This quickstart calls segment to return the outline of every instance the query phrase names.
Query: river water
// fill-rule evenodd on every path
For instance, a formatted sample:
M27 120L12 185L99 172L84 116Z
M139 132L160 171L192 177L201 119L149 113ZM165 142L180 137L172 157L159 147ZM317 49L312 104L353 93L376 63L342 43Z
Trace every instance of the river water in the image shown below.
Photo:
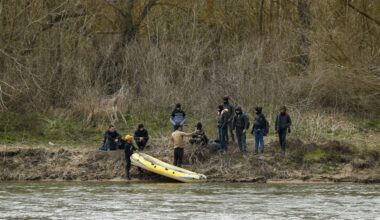
M59 182L1 182L0 187L0 219L145 219L283 219L380 219L380 185L340 184L262 184L216 183L194 184L168 183L129 183Z

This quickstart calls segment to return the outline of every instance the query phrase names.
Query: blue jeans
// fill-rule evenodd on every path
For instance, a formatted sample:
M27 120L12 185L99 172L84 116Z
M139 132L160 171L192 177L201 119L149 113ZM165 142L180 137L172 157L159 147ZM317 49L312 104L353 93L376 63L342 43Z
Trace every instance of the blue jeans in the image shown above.
M265 129L254 129L255 141L255 151L257 152L260 145L260 149L263 150L264 150L264 135Z
M227 134L228 130L228 128L226 125L225 127L219 128L219 139L222 151L223 150L227 150L228 140L228 136L227 138L228 132Z

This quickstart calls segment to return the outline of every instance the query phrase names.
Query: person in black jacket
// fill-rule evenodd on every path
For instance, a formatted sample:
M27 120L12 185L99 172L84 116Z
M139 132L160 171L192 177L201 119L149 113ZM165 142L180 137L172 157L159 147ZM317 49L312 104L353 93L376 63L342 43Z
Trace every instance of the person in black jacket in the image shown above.
M287 110L286 106L282 106L280 110L280 114L277 116L275 125L275 129L279 136L279 140L280 146L282 150L283 154L285 154L286 148L286 134L291 132L290 126L292 125L292 122L290 117L288 113L287 114Z
M106 149L109 150L116 150L120 145L120 143L121 135L118 133L113 125L110 125L107 131L105 132L104 137L104 142L103 140Z
M258 152L259 146L262 154L263 152L264 154L264 137L266 134L267 126L268 124L266 119L263 113L262 112L262 107L256 107L255 109L256 115L252 129L251 133L254 134L255 138L255 147L254 154L257 154Z
M143 151L145 147L146 146L149 139L148 131L145 128L143 124L139 124L137 129L134 134L134 138L135 142L137 145L139 149L139 151Z
M236 132L236 136L238 143L239 148L241 152L245 153L247 152L246 147L246 130L249 129L249 120L248 116L244 113L243 112L241 107L239 106L237 106L235 110L235 114L236 113L233 119L233 128L234 128Z
M126 177L129 181L131 179L130 176L131 160L130 158L133 153L137 150L135 146L134 146L132 142L133 138L131 135L126 135L125 138L125 142L124 140L122 141L125 154L126 166L126 170L125 168L126 173Z
M232 122L234 117L234 113L235 113L234 107L229 101L229 96L224 96L223 101L223 107L224 109L228 109L227 118L227 130L229 131L231 138L232 142L235 142L235 140L233 132L234 129L233 128ZM226 134L227 142L229 141L228 133Z

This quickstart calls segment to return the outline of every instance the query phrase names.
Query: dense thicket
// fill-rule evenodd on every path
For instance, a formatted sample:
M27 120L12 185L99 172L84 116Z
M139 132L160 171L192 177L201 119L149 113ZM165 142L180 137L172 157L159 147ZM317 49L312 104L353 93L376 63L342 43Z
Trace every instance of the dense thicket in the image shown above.
M237 102L250 108L256 105L264 105L272 109L284 104L305 109L320 108L378 116L380 107L380 1L360 0L207 0L0 0L0 110L18 112L63 109L68 112L84 114L89 120L116 112L135 112L142 109L146 112L166 110L176 102L182 102L188 110L201 113L213 111L223 95L228 94Z

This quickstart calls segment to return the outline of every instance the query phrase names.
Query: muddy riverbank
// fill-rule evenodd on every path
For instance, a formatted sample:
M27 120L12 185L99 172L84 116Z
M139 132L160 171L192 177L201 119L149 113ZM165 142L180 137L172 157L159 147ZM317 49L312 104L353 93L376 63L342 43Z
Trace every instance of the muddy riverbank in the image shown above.
M342 142L332 141L317 144L313 143L304 143L298 140L291 140L289 150L285 158L281 155L275 142L271 143L263 155L255 156L250 153L244 156L238 151L236 146L232 146L227 153L222 154L203 147L188 146L185 151L185 163L184 168L207 175L210 182L347 182L380 183L379 151L375 150L360 150L356 147ZM124 181L124 151L102 152L94 148L85 147L83 148L61 147L20 146L14 145L10 146L0 146L0 180L5 181L23 180L40 181ZM172 162L172 150L162 144L151 145L145 152L167 162ZM171 181L165 178L145 171L141 176L134 167L132 173L132 181Z

